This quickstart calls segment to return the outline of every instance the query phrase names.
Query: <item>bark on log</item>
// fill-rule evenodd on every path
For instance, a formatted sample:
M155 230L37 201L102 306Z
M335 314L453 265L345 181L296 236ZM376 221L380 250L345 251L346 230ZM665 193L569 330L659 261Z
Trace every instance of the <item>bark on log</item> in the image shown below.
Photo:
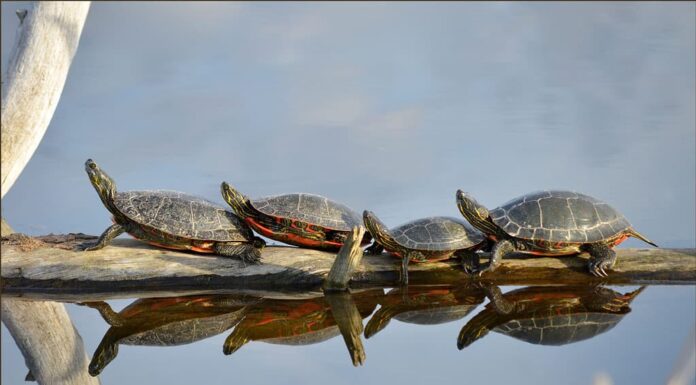
M264 291L295 291L320 288L335 259L335 254L314 250L276 246L266 247L262 253L261 265L246 265L235 259L155 248L133 239L118 239L104 249L88 252L75 250L84 238L73 236L48 236L49 244L3 239L1 264L2 290L4 295L32 295L39 298L69 298L73 295L97 295L96 299L132 297L129 293L137 292L139 296L149 291L151 296L164 292L219 290ZM696 284L696 249L618 249L618 263L608 278L596 278L587 273L587 255L556 258L517 256L505 259L498 269L481 277L498 285L611 284ZM378 256L365 256L353 274L351 286L356 287L398 285L400 263L398 259L385 254ZM446 284L479 279L463 273L456 260L442 262L410 264L411 284ZM34 249L21 251L24 246Z
M35 2L33 9L18 11L20 22L15 43L2 84L1 125L1 197L5 195L25 167L41 140L50 122L62 92L72 60L76 50L89 7L90 2Z

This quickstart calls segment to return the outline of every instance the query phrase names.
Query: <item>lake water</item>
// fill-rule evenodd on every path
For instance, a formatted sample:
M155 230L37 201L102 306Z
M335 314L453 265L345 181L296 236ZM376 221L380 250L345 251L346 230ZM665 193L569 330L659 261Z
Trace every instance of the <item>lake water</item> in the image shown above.
M490 208L529 191L552 188L581 191L606 201L623 213L639 231L663 247L696 247L696 52L695 3L410 3L388 4L350 3L97 3L93 4L58 109L38 150L2 203L2 215L16 231L34 235L73 232L98 234L109 225L109 216L85 176L83 162L91 157L116 180L119 189L178 189L222 203L218 186L225 179L250 197L300 191L325 195L359 210L372 209L388 226L430 215L458 216L453 194L461 187ZM313 345L289 346L251 342L229 357L221 353L228 331L181 347L121 346L118 357L100 375L102 383L357 383L406 383L435 382L589 384L603 372L616 383L653 384L665 381L695 325L695 288L656 286L645 289L630 305L631 310L614 328L587 340L555 347L536 345L494 331L460 352L456 343L460 329L488 304L486 299L464 317L448 323L426 326L392 320L386 328L364 342L367 359L363 367L353 368L341 336ZM96 310L68 304L67 308L91 356L108 328ZM22 357L4 326L2 330L2 383L21 384L26 373ZM2 2L2 72L18 21L13 10L28 6L21 2ZM110 302L117 312L136 299ZM641 242L629 239L624 246L643 247ZM611 287L623 294L637 287Z

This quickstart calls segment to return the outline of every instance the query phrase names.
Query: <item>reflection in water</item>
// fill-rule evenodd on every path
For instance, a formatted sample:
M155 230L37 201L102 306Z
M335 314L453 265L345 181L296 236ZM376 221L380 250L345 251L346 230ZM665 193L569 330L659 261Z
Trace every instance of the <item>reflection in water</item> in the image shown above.
M359 335L362 331L362 320L372 314L384 290L380 288L356 293L349 295L333 294L322 297L300 300L267 299L250 308L244 318L226 340L223 348L224 354L232 354L250 341L260 341L273 344L294 345L306 345L322 342L342 333L355 366L363 363L365 355Z
M468 321L459 334L458 345L462 349L493 330L534 344L547 345L562 345L591 338L612 329L630 310L629 304L645 287L623 294L608 288L588 286L565 286L528 287L503 294L497 286L464 284L459 286L416 286L395 288L385 294L382 288L368 289L350 293L332 293L308 298L289 294L287 299L254 297L247 295L216 295L145 299L137 300L118 313L104 302L87 302L82 304L98 310L110 327L95 352L89 367L90 374L96 376L117 356L119 344L158 346L171 346L192 343L224 332L234 327L222 346L225 355L232 354L251 341L288 345L316 344L342 334L353 365L364 364L366 354L360 337L363 332L363 320L368 317L380 306L366 325L364 335L368 339L386 327L392 318L410 324L435 325L463 319L488 297L490 301L482 311Z
M96 376L117 356L119 344L158 346L171 346L192 343L221 333L229 329L239 322L245 313L248 304L258 301L257 299L245 296L192 296L188 297L141 299L136 301L117 313L105 302L88 302L82 304L98 310L106 322L111 325L95 352L89 366L90 375Z
M481 289L467 286L452 287L412 286L411 287L395 288L390 291L380 299L380 309L375 313L366 326L365 331L365 337L370 338L387 326L392 318L407 323L429 325L446 323L463 318L484 300L486 294Z
M486 308L470 320L461 330L458 339L458 348L462 349L484 336L491 330L534 344L547 345L563 345L588 339L612 329L630 310L630 302L644 290L645 286L634 291L622 294L608 288L587 286L547 287L529 287L512 291L503 295L497 286L489 286L487 290L490 301Z

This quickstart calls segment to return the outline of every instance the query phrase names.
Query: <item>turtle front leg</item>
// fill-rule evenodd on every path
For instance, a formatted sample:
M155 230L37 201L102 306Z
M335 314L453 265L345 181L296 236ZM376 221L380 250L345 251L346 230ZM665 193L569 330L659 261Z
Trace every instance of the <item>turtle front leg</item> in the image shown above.
M401 271L400 282L402 286L407 286L409 281L408 274L408 266L410 261L416 257L416 253L412 252L406 252L402 259Z
M256 236L252 243L230 242L220 242L215 244L213 248L216 253L223 256L233 257L241 259L244 263L255 264L260 264L261 251L265 245L264 241L257 237Z
M490 272L494 271L499 264L503 257L512 253L516 250L515 246L511 241L507 240L501 240L494 245L492 251L489 264L486 268L478 270L478 276L485 272Z
M462 268L466 274L473 274L480 269L480 254L475 251L471 250L460 250L456 252L455 251L454 256L459 258Z
M590 255L588 266L589 272L593 275L599 277L607 277L608 273L604 269L611 269L615 264L617 257L615 251L606 245L602 244L591 244L585 249Z
M89 247L84 248L85 251L89 251L98 250L104 247L109 244L112 240L126 231L124 227L118 224L114 224L105 230L98 239L96 243Z
M382 245L375 241L373 241L372 245L371 245L365 249L365 254L372 255L381 255L384 249Z

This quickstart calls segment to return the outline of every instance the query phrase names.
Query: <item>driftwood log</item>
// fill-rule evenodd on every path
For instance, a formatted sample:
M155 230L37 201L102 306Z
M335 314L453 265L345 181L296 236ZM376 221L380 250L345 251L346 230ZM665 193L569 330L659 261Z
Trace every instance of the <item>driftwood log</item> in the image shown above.
M257 291L263 294L291 291L320 290L336 259L336 254L327 252L292 247L272 246L264 248L261 265L246 265L236 259L159 249L133 239L118 239L103 249L89 252L81 251L82 244L93 242L96 237L82 234L69 234L33 238L20 235L3 239L1 269L3 295L70 300L122 298L140 296L162 296L184 293L197 293L215 291ZM556 258L517 256L505 259L499 268L478 278L465 275L455 260L433 263L411 264L410 273L412 284L448 284L471 280L484 279L499 285L618 284L696 284L696 249L618 249L618 263L607 278L592 277L586 270L587 255ZM397 258L385 254L378 256L364 256L351 275L351 288L398 285L400 263Z
M38 146L50 122L61 95L72 60L76 51L91 2L57 2L35 2L32 9L16 11L20 21L15 43L2 84L1 118L2 122L1 171L1 193L3 198L20 174Z

